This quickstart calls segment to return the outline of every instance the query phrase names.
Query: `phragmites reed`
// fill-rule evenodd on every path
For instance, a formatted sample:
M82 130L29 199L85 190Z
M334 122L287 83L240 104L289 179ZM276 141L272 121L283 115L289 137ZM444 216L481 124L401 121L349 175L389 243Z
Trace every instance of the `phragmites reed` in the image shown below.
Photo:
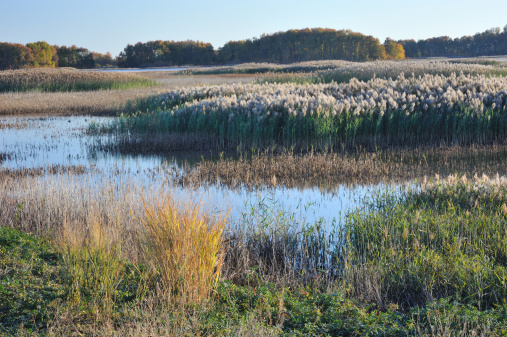
M154 81L142 77L134 74L102 72L79 70L68 68L53 69L49 68L38 68L32 69L9 70L0 72L0 92L19 92L26 91L55 92L80 91L87 91L111 89L122 89L135 88L155 85Z

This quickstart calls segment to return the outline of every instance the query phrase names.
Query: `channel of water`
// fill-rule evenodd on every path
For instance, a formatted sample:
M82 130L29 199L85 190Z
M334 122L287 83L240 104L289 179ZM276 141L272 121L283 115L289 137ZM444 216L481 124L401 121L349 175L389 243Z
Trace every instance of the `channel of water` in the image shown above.
M89 123L102 122L106 118L86 117L53 117L41 118L19 117L5 117L0 119L0 167L9 168L31 168L52 165L81 165L89 169L95 175L100 174L119 183L133 181L140 184L155 186L165 180L152 173L174 167L181 170L182 158L177 156L143 155L126 155L99 151L93 146L97 141L108 142L110 138L87 135L85 131ZM372 196L387 190L398 191L404 187L399 185L389 186L381 184L379 185L341 185L330 191L322 191L317 186L313 188L291 188L267 186L255 189L237 188L231 189L221 185L202 186L196 189L177 186L173 189L178 193L189 194L201 200L204 205L215 212L231 209L230 218L237 220L250 209L261 203L268 208L303 218L310 224L321 219L326 223L343 221L346 213L360 206L364 197Z

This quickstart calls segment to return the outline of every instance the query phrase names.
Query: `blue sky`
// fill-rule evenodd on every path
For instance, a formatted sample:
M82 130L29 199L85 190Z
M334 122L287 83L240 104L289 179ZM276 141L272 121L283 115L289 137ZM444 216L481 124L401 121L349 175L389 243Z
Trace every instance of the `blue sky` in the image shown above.
M51 44L80 46L102 53L109 51L116 56L128 44L153 40L197 40L212 43L215 48L222 47L228 40L240 40L291 29L313 28L318 27L338 29L348 29L379 38L382 43L387 36L393 39L418 39L446 35L453 37L471 35L493 27L504 27L507 23L505 13L507 9L506 0L427 0L423 2L410 0L388 0L384 1L362 0L336 1L326 0L298 1L274 0L243 1L239 0L178 0L101 0L76 1L62 0L2 0L0 15L0 42L15 42L24 44L43 40Z

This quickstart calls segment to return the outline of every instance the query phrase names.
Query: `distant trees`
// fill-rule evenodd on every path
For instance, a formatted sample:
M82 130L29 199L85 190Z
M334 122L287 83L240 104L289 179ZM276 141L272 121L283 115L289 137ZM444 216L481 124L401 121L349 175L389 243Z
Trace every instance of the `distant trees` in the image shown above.
M318 28L308 29L291 30L270 35L263 35L258 39L238 41L230 41L221 48L218 53L218 60L222 63L257 62L289 63L314 60L337 59L356 61L362 61L386 59L385 47L381 45L378 39L348 30L338 30Z
M453 39L448 36L443 36L416 41L412 40L401 40L397 42L403 46L407 57L434 57L438 56L457 57L468 57L481 56L502 55L507 54L507 24L502 31L500 28L491 28L481 33L477 33L472 36L465 36Z
M56 54L56 48L48 44L44 41L38 41L40 42L30 43L25 46L17 43L0 43L0 69L16 69L30 67L55 67L57 64L58 58Z
M115 61L109 52L106 55L92 52L85 48L73 46L69 47L65 46L53 46L44 41L39 41L25 45L14 43L0 43L0 70L11 69L17 69L31 67L71 67L83 69L94 68L98 66L115 65Z
M32 65L32 50L28 47L24 45L15 43L0 43L0 70L11 69L17 69L27 67Z
M72 45L71 47L63 46L57 47L58 65L60 67L71 67L83 69L95 67L95 60L93 54L88 49Z
M385 52L387 60L388 59L392 59L396 60L405 59L405 51L402 45L394 41L389 38L387 38L384 43Z
M54 46L50 46L47 42L43 41L32 43L28 43L27 46L31 51L32 57L31 62L33 67L55 67L57 63L58 59L56 53L56 49Z
M149 41L145 43L139 42L134 45L128 44L115 60L110 53L104 54L92 52L85 48L73 46L51 46L45 40L25 45L13 43L0 43L0 69L15 69L27 67L60 67L93 68L99 66L140 67L159 66L204 65L253 62L288 63L316 60L337 59L353 61L362 61L392 59L398 60L407 57L432 57L436 56L465 57L496 55L507 55L507 24L503 29L493 28L474 35L453 39L447 36L436 37L417 41L412 39L395 41L387 38L382 45L377 38L346 30L338 30L322 28L291 30L268 35L264 34L257 38L229 42L216 51L211 44L198 41Z
M194 65L215 64L215 52L211 44L197 41L180 41L182 42L156 40L143 43L139 42L134 45L128 45L120 54L118 58L118 67L136 67L159 66L168 66L194 64Z
M95 61L95 65L99 67L109 67L114 66L116 65L116 61L112 56L110 52L108 52L105 54L98 53L94 52L92 52L93 58Z

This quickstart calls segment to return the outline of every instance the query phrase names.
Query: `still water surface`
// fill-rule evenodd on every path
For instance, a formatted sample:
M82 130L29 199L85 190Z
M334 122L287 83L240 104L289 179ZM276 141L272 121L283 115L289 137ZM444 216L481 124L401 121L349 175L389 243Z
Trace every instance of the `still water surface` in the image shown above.
M55 117L41 118L7 117L0 119L0 167L9 168L31 168L49 165L81 165L90 169L94 175L101 174L117 183L134 182L142 185L155 186L166 180L158 174L152 173L174 168L181 169L182 157L153 155L124 155L96 150L93 145L98 141L105 142L112 141L107 137L88 136L85 131L89 123L105 121L107 118L85 117ZM236 219L246 212L254 205L261 203L272 209L305 218L310 224L321 219L326 223L331 223L334 219L338 222L343 221L345 214L361 205L360 199L388 190L395 191L401 190L403 186L389 186L381 185L371 185L337 186L333 191L321 191L318 187L308 188L265 187L252 190L243 188L230 189L222 185L214 185L202 186L196 189L176 186L175 192L196 196L207 206L215 211L231 209L230 218Z

